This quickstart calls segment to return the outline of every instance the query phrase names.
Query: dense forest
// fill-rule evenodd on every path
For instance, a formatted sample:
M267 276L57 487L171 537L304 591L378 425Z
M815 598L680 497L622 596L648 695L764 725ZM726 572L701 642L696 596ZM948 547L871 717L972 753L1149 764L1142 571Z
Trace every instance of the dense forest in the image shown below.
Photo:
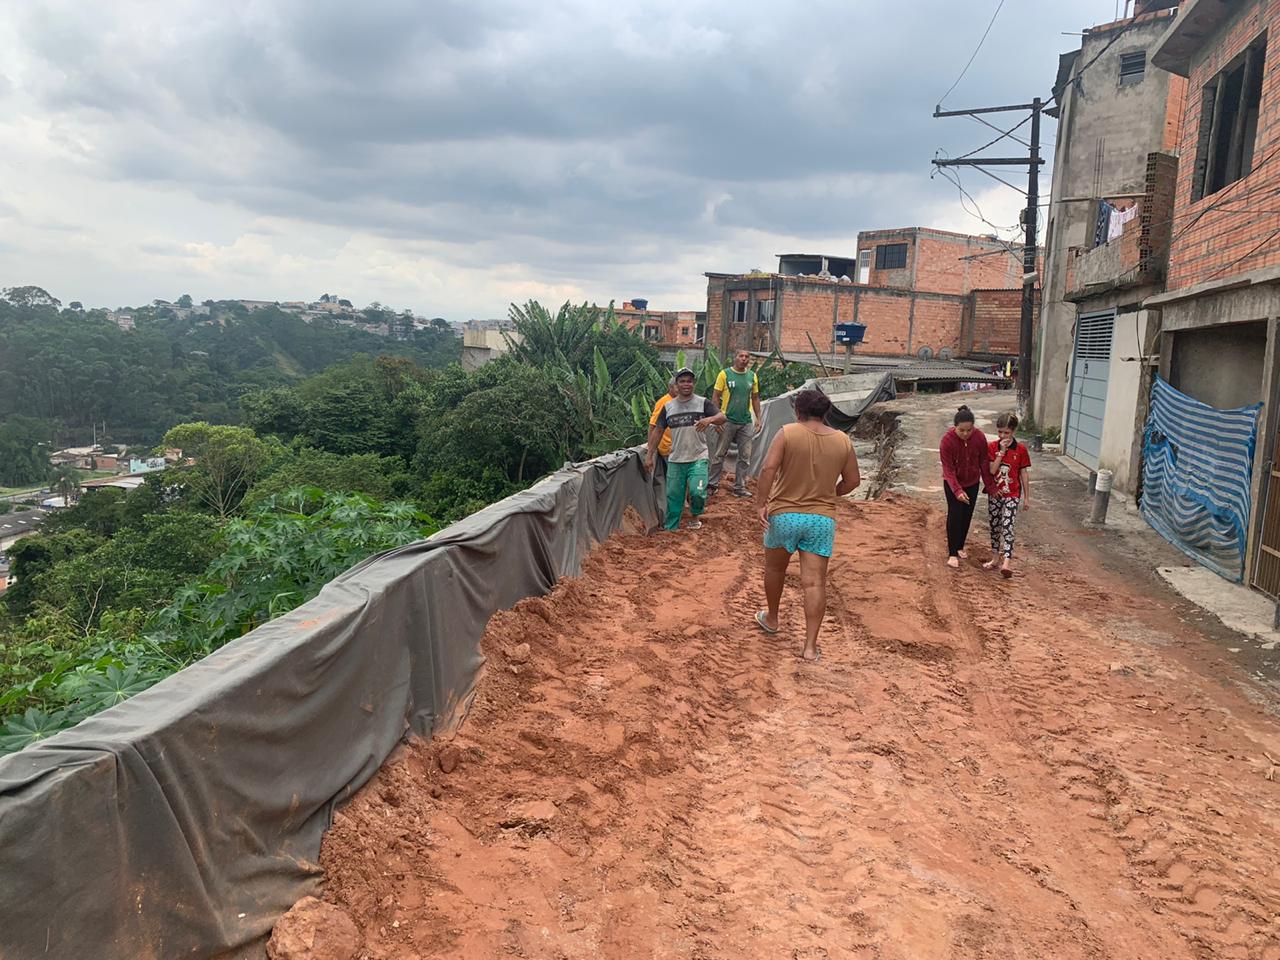
M446 366L460 357L461 342L442 319L418 330L378 304L352 315L364 326L394 330L394 336L380 335L327 318L309 319L271 305L251 311L237 302L207 302L198 314L183 308L149 306L127 311L134 329L122 329L102 309L60 308L51 296L0 297L0 424L9 425L14 417L24 417L22 432L0 428L0 463L13 460L9 455L34 431L52 444L86 444L105 426L108 443L154 444L172 424L191 421L238 423L240 399L249 391L294 383L357 354L401 356L425 368ZM10 485L40 478L6 476L0 484Z
M521 488L563 465L643 440L652 403L667 387L656 351L598 307L564 305L555 314L532 302L510 311L519 337L510 354L470 373L456 363L457 341L441 324L394 341L353 330L300 324L283 311L229 312L213 326L157 315L124 332L101 316L37 304L0 306L0 355L5 383L0 401L0 437L33 463L47 455L47 440L106 417L110 431L181 449L189 462L153 475L137 490L100 489L50 516L39 534L19 541L8 550L15 581L0 601L0 751L19 749L127 697L311 597L329 580L366 556L419 538ZM807 366L766 365L760 370L764 395L776 395L813 374ZM707 393L721 364L711 352L698 367L699 389Z

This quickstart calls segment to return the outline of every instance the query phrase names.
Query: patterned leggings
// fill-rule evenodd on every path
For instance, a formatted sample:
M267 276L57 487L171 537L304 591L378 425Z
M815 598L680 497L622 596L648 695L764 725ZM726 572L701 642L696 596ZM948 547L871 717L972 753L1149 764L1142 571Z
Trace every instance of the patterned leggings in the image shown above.
M1002 553L1004 557L1011 558L1013 553L1014 537L1016 518L1021 499L989 496L988 501L991 544L994 555Z

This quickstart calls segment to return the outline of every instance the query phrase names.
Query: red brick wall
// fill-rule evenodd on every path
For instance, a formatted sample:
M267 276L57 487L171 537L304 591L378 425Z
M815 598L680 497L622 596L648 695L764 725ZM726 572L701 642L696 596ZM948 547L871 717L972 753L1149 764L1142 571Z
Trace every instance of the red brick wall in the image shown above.
M866 231L859 235L859 252L869 249L871 266L868 285L963 295L976 288L1000 288L1020 284L1021 261L1002 245L980 237L929 230ZM875 270L875 248L883 244L908 243L907 267L896 270Z
M860 353L887 355L907 355L912 296L869 288L863 290L859 298L857 317L857 322L866 324L867 330L863 344L857 348Z
M837 299L848 301L843 312L851 317L853 288L848 285L842 286L827 282L788 281L781 282L778 292L781 320L780 346L784 352L811 352L811 347L805 333L809 333L820 351L829 352L833 350L834 330L834 319L840 312L837 307Z
M878 355L917 355L921 347L928 346L935 356L944 348L960 353L963 317L967 298L954 295L930 295L889 288L878 288L799 278L777 278L775 290L727 290L725 281L713 279L709 282L708 315L719 319L728 304L741 300L748 302L748 323L733 323L730 309L726 353L742 347L756 351L768 351L774 346L770 326L755 322L755 303L776 295L778 302L775 315L780 319L780 346L785 353L812 353L809 337L822 353L838 353L842 350L834 344L834 323L855 322L867 324L866 338L859 352ZM720 350L719 326L709 321L708 341Z
M973 291L967 306L961 346L962 353L1017 355L1019 348L1022 293L1017 289Z
M1229 25L1203 61L1193 68L1186 94L1178 178L1167 289L1180 289L1210 280L1219 280L1280 263L1280 236L1270 236L1280 228L1280 213L1261 213L1256 211L1280 209L1272 194L1280 185L1280 60L1280 4L1248 4L1242 16ZM1260 116L1250 175L1196 202L1191 202L1203 87L1264 30L1269 31L1265 57Z

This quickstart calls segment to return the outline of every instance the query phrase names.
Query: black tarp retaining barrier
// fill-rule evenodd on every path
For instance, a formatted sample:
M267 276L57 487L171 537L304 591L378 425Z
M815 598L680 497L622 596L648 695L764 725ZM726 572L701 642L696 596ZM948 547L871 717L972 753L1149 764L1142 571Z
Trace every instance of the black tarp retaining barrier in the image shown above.
M818 388L833 401L833 409L826 421L830 426L848 432L852 431L863 412L875 403L896 398L895 385L891 373L871 372L808 380L799 388L762 404L763 417L760 433L753 445L749 475L758 476L769 444L773 438L784 425L796 421L790 399L802 389Z
M469 701L482 663L478 642L492 613L551 589L559 577L578 574L590 546L617 530L630 507L650 529L660 521L659 493L633 450L573 466L420 542L367 560L327 585L319 596L112 709L34 747L0 759L0 959L13 960L44 957L115 960L261 956L264 937L281 913L318 884L318 848L335 806L373 775L407 729L429 735L457 721Z
M430 735L458 722L469 704L482 663L478 642L491 615L529 596L547 593L561 576L578 574L589 549L618 529L630 508L650 530L662 520L662 484L646 478L638 449L571 466L423 541L371 558L326 585L317 597L110 710L31 748L0 759L0 959L151 960L262 957L265 938L281 913L317 887L319 844L335 807L367 782L407 731ZM863 376L815 382L837 400L845 430L872 401L892 396L892 381L862 384ZM794 415L785 396L767 403L751 471L757 472L769 439Z

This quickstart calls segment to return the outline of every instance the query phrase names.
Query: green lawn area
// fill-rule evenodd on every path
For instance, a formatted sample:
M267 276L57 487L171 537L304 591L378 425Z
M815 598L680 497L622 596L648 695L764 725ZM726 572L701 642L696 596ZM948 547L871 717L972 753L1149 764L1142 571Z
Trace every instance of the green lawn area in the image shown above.
M30 493L36 492L44 488L44 485L34 485L36 486L12 487L4 487L0 486L0 496L7 496L15 494Z

